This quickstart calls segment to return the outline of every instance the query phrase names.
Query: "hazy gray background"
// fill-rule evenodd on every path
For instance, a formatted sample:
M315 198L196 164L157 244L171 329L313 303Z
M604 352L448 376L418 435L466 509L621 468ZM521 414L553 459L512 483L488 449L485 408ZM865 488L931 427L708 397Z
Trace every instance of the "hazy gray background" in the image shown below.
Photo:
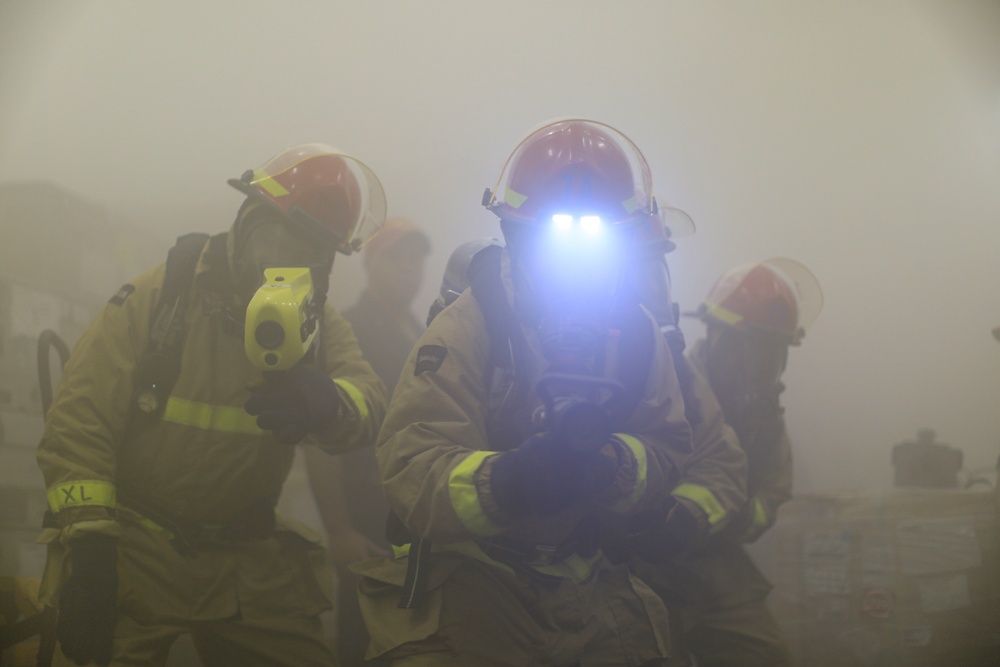
M409 215L428 229L436 247L419 310L431 299L447 253L462 240L499 233L495 220L478 206L484 186L492 186L509 151L528 128L553 116L578 115L606 121L633 137L651 162L656 193L689 211L699 228L671 257L677 296L685 308L694 307L718 274L736 263L783 254L809 265L823 285L827 304L802 348L791 353L786 402L796 453L799 491L888 486L890 446L927 425L943 440L964 449L970 467L992 467L1000 447L1000 346L989 334L1000 320L1000 2L986 0L682 2L512 1L153 2L0 0L0 181L47 179L120 211L168 242L184 231L226 229L241 199L224 182L288 146L313 140L334 144L368 162L385 182L391 214ZM335 304L347 306L359 291L359 259L341 257L335 270ZM3 243L18 243L15 230L3 229Z

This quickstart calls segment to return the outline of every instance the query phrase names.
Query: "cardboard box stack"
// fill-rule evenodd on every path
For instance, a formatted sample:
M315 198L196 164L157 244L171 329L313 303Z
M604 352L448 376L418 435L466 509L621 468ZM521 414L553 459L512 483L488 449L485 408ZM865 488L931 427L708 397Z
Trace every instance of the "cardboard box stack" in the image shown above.
M1000 533L997 516L997 495L991 492L920 490L871 494L799 496L781 508L777 524L749 550L774 587L768 602L788 639L797 664L809 667L985 665L1000 666Z

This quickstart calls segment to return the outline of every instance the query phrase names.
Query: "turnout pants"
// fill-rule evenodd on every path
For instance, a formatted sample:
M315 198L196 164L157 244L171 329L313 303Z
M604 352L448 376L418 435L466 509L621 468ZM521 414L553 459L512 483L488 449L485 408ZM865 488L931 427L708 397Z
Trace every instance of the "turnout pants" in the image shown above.
M721 608L678 612L682 616L684 629L682 636L675 638L679 653L685 653L694 657L697 667L791 667L791 658L782 633L765 604L765 598L743 602L737 605ZM672 606L669 613L678 614Z
M418 609L397 608L407 561L371 560L353 566L360 575L361 607L373 641L367 656L388 659L394 667L421 667L428 664L449 667L544 667L651 667L666 664L666 640L658 629L666 626L666 610L654 593L623 566L600 565L584 582L561 577L542 578L448 552L432 553L426 598Z
M142 625L127 616L121 616L116 626L111 667L134 667L138 665L154 667L165 665L171 645L181 634L190 633L203 664L207 667L267 667L271 666L304 667L329 667L334 664L333 654L324 637L318 616L312 617L283 617L202 622L186 625ZM65 657L57 647L52 667L76 667L75 662Z
M201 545L195 554L181 554L172 544L169 533L131 512L120 512L122 531L118 552L118 619L115 629L112 666L157 666L165 664L172 643L182 634L190 633L206 667L273 665L329 667L335 663L333 652L324 636L319 615L331 607L331 583L323 549L314 536L295 525L280 523L274 531L258 539ZM43 587L45 604L57 605L59 587L68 574L68 558L55 530L49 534L49 557ZM57 648L53 665L70 667L73 663Z

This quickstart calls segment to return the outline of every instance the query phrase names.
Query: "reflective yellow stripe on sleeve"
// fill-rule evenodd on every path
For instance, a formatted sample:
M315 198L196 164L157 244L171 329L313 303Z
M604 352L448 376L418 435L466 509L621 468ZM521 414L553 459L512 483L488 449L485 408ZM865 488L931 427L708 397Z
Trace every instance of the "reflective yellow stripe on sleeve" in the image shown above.
M345 392L350 402L354 406L357 416L357 426L353 434L346 434L346 444L349 445L357 441L365 431L368 420L368 406L364 396L358 388L347 380L339 379L334 379L334 384Z
M162 418L165 421L206 430L233 433L259 435L264 432L256 425L256 417L249 414L241 407L213 405L192 401L171 396L167 401Z
M351 401L354 405L358 415L359 423L359 428L363 428L368 419L368 409L367 402L364 396L358 388L347 380L339 379L334 379L334 383L346 392Z
M449 477L449 493L453 508L461 521L470 531L478 535L494 535L502 532L503 528L494 523L486 514L481 505L475 483L475 473L486 458L497 454L490 451L477 451L470 454L453 469Z
M634 506L642 497L646 490L648 470L647 456L645 447L639 439L628 434L616 433L613 437L617 442L626 447L632 452L636 462L636 479L631 493L617 500L609 509L616 512L625 512Z
M710 490L702 486L690 483L685 483L673 488L672 495L687 499L696 504L707 516L710 532L714 532L721 528L726 517L726 511Z
M114 508L116 503L116 488L113 483L102 480L76 480L51 486L47 491L47 500L52 511L57 513L65 508L85 506L99 506Z
M755 498L754 501L752 526L756 529L762 529L767 527L768 517L765 507L759 498Z

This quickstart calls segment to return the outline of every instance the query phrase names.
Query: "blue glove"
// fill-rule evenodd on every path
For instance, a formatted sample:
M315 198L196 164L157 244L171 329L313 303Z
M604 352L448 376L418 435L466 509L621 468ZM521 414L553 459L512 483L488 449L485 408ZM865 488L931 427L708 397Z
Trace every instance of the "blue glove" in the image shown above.
M304 366L294 366L286 372L271 378L260 387L252 389L252 394L245 404L245 408L248 413L257 417L256 422L261 429L273 431L277 440L286 444L297 444L309 433L320 433L331 423L341 406L341 401L335 385L329 376L317 369Z
M71 574L60 591L58 615L56 625L56 636L65 655L79 665L93 662L99 665L108 665L111 661L115 626L117 619L117 539L99 535L85 536L70 546Z
M579 451L560 441L551 434L546 433L530 437L516 449L500 454L493 463L490 481L491 494L499 507L513 517L525 516L533 512L543 516L555 514L582 500L592 497L612 485L616 477L618 465L617 460L598 451Z

